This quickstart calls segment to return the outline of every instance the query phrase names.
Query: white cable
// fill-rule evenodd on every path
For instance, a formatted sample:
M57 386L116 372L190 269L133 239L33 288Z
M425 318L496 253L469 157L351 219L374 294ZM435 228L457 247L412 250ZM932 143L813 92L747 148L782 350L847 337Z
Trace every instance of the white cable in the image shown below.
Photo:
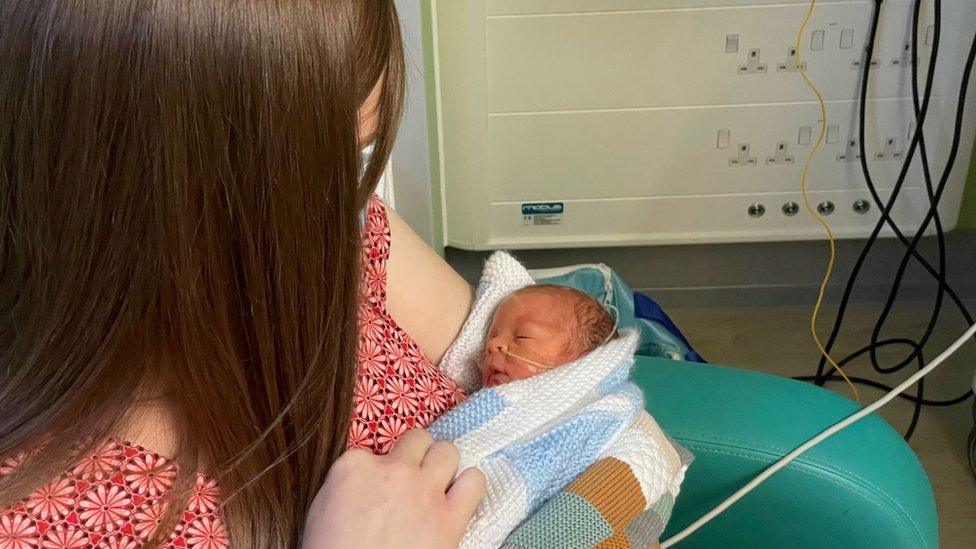
M925 367L878 400L825 430L776 462L718 506L682 531L661 544L662 549L670 547L684 539L716 517L785 466L810 449L838 432L877 410L906 390L937 367L976 334L976 324L974 324L955 342Z

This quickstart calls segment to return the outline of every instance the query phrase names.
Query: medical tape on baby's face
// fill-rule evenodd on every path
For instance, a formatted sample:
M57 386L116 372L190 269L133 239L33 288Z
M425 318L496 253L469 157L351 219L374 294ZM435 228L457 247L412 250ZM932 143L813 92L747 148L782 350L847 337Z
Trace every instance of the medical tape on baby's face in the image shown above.
M551 369L555 366L541 364L513 353L504 348L502 352L508 356L529 365L545 370ZM606 307L613 310L613 315L615 320L613 329L610 332L600 345L604 345L612 339L619 326L619 309L611 304L607 304Z

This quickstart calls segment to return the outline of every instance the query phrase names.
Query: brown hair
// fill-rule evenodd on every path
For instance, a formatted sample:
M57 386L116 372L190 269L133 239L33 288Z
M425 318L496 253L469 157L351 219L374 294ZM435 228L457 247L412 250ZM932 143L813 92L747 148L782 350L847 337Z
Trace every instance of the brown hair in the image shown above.
M355 368L360 215L388 157L398 123L403 94L403 64L399 28L392 0L305 0L190 2L183 0L4 0L0 12L0 395L0 457L54 440L0 484L0 506L8 505L68 468L79 451L89 452L115 431L147 388L161 388L177 412L179 477L174 497L186 492L200 466L220 482L231 541L241 547L285 547L297 544L305 513L335 458L344 450ZM360 184L356 111L382 76L374 156Z
M579 345L583 352L589 352L617 335L615 320L604 306L587 293L571 287L553 284L538 284L525 287L515 293L532 292L556 293L572 300L574 308L574 317L577 322L573 336L573 342Z

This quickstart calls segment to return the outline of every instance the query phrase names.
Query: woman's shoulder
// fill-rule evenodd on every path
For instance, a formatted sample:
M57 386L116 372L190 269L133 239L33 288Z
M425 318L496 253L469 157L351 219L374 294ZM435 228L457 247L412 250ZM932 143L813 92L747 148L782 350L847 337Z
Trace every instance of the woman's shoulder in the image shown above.
M81 456L72 467L25 498L0 511L0 548L58 547L138 547L152 537L164 518L179 471L178 467L163 455L137 444L114 438L101 443L92 453ZM167 547L199 547L218 548L227 546L227 534L219 510L219 492L215 481L197 474L174 531L169 535ZM0 477L8 475L37 453L44 452L43 448L5 459L0 467Z
M391 237L390 220L385 203L378 197L374 195L370 200L365 211L363 223L363 236L364 262L367 266L379 263L385 265L390 256L391 248Z
M390 247L389 258L386 266L387 286L387 306L391 316L414 338L435 363L439 362L444 352L456 337L470 309L474 296L473 288L453 270L449 264L392 209L387 209L385 214L388 220Z

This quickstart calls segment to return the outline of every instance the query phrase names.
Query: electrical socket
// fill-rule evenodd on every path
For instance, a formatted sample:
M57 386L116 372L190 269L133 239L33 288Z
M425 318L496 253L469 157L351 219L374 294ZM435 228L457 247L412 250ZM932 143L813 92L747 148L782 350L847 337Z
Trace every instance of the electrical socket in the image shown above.
M776 144L774 156L767 158L766 163L768 165L792 165L795 161L795 157L789 154L788 145L786 142L780 142Z
M855 139L851 139L847 141L846 152L837 154L837 162L846 162L850 163L859 160L861 157L859 150L858 141Z
M911 44L905 44L903 48L901 56L892 60L890 65L893 67L900 67L904 66L906 67L910 66L911 60Z
M797 53L795 47L792 46L787 48L787 61L779 64L776 71L782 73L785 72L798 72ZM798 65L806 71L807 65L805 61Z
M885 146L883 151L876 153L874 157L876 161L888 161L899 160L902 156L902 152L898 150L898 138L890 137L885 140Z
M738 156L728 159L729 166L736 167L755 166L757 163L757 159L750 156L751 145L748 143L742 143L737 146Z
M738 74L765 74L767 71L767 64L760 62L760 49L757 48L749 50L746 64L738 66Z
M859 59L852 61L852 68L859 69L862 65L862 61ZM880 61L873 59L870 63L871 68L878 68L880 65Z

